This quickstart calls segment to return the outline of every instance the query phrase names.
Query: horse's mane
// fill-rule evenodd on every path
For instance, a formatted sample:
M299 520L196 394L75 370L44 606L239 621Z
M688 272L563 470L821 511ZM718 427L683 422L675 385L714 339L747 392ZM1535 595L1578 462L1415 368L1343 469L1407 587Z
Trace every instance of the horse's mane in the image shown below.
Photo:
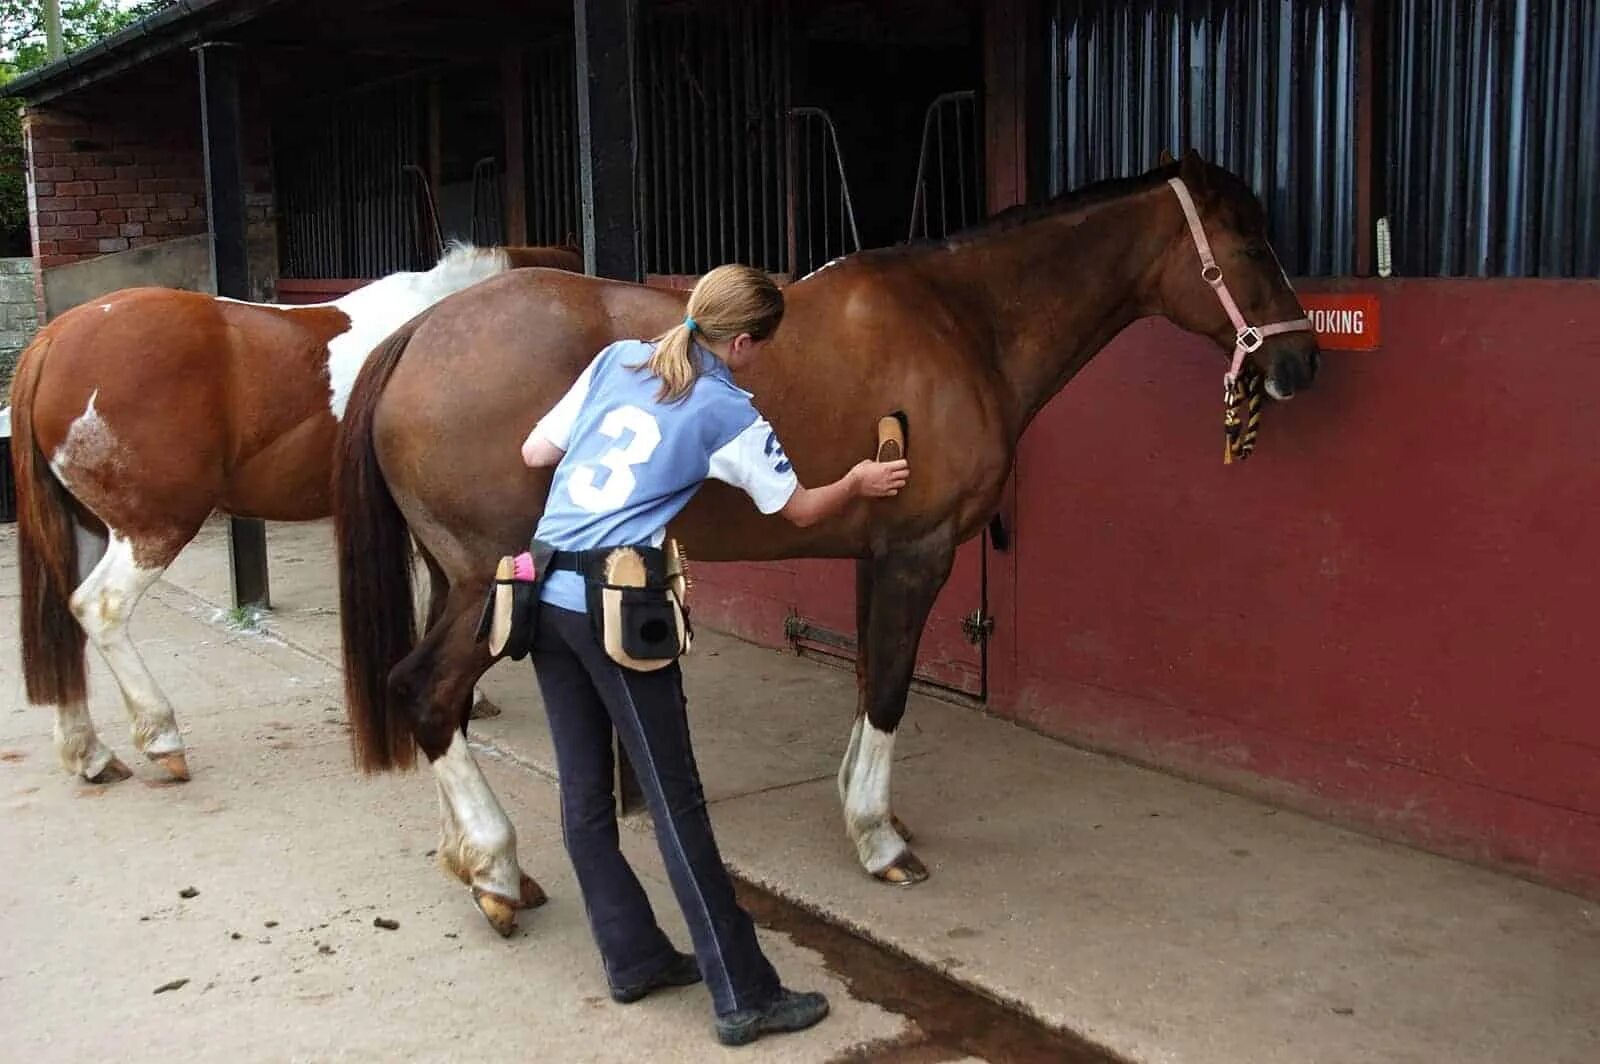
M1068 190L1042 203L1012 206L975 225L962 230L937 243L958 244L990 233L1008 230L1046 217L1075 212L1151 188L1179 174L1181 163L1173 162L1140 174L1106 179Z
M955 248L996 233L1013 229L1045 218L1079 211L1149 189L1179 174L1181 163L1173 162L1140 174L1106 179L1068 190L1042 203L1017 205L1006 209L983 221L942 238L921 239L885 248L869 249L850 255L850 259L895 257L940 248Z

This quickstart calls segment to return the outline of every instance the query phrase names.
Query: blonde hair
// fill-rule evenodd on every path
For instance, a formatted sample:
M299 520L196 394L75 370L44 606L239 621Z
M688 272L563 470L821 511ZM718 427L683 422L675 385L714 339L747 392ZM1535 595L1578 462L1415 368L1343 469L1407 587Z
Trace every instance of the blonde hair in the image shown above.
M695 286L688 300L685 320L653 339L655 350L644 365L662 382L657 401L677 402L689 394L701 372L700 361L693 356L692 342L695 337L714 343L726 342L747 333L756 341L766 340L776 332L784 313L784 297L772 279L763 272L745 265L724 265L705 274Z

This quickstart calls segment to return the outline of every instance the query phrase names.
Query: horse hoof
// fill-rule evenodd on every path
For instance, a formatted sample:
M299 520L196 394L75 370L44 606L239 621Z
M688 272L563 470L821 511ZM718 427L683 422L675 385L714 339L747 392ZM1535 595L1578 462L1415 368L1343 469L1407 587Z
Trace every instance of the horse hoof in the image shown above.
M542 887L529 875L522 873L520 882L521 902L521 907L525 909L537 908L545 904L548 898Z
M480 910L491 926L504 938L509 938L516 928L516 917L517 905L501 896L474 889L474 898Z
M913 840L913 834L904 822L897 816L891 814L891 825L894 831L909 845Z
M923 864L911 851L906 850L888 866L876 874L877 879L896 886L911 886L929 879L929 872Z
M106 785L130 779L133 773L120 758L113 756L101 770L93 776L85 777L87 782L98 785Z
M151 758L164 769L176 782L188 782L191 778L184 751L180 750L168 754L155 756Z

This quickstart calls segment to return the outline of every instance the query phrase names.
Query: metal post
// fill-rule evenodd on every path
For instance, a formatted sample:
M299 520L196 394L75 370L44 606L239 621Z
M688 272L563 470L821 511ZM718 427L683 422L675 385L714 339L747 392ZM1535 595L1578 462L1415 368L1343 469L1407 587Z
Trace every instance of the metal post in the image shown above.
M638 138L636 47L638 0L574 0L574 15L580 168L581 223L586 273L637 282L643 280L637 181ZM618 811L624 815L643 809L642 792L623 745L616 741Z
M47 46L47 59L52 62L62 58L64 53L59 0L44 0L43 13Z
M205 44L197 48L208 224L210 229L212 277L215 294L238 299L250 298L249 284L239 82L240 51L231 45ZM269 580L264 523L257 520L230 518L230 563L235 607L270 607Z

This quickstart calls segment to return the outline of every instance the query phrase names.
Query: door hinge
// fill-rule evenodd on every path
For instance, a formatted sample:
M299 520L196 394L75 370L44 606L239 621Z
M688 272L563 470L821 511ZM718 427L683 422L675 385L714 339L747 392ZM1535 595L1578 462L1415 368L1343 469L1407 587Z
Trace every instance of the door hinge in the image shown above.
M987 614L980 608L961 620L961 627L968 642L975 646L985 644L993 634L995 625L992 615Z

